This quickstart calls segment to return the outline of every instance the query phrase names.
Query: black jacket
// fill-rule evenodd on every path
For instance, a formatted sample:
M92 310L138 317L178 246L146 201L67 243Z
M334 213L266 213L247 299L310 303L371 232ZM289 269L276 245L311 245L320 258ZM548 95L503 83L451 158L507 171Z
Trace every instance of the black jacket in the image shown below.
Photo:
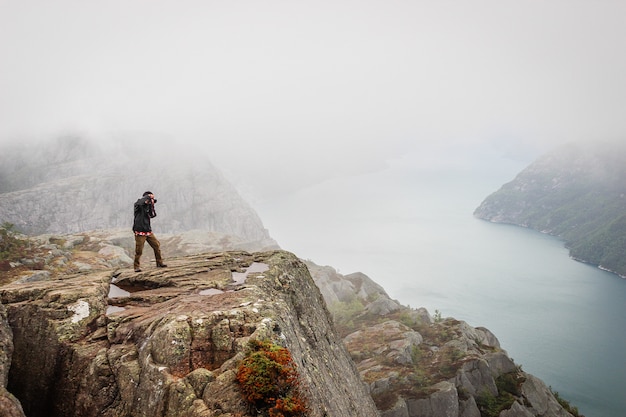
M134 202L134 216L133 231L138 232L152 232L150 221L150 219L156 217L156 213L154 207L154 202L148 197L143 197Z

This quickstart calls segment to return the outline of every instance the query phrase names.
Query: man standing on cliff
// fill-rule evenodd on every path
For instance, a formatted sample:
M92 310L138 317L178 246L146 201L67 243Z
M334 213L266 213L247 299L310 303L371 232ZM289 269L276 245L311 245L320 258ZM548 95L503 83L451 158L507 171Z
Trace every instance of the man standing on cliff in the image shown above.
M133 229L135 236L135 247L134 268L135 272L141 272L140 265L140 260L146 240L154 251L157 267L166 267L162 259L160 248L160 243L153 233L151 228L150 219L156 217L155 204L157 201L151 191L146 191L141 198L134 203L134 218Z

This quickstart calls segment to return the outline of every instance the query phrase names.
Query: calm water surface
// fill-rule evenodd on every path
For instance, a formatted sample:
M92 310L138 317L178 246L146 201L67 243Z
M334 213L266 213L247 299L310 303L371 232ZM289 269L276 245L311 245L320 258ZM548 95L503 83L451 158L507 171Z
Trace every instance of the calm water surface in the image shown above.
M360 270L385 287L390 296L411 307L421 307L463 320L474 326L484 326L494 332L509 355L526 371L539 377L589 417L624 417L626 413L626 280L570 259L567 251L558 239L519 227L494 224L476 219L471 214L484 197L512 178L522 167L512 167L508 177L485 177L481 170L432 175L418 170L409 163L400 163L383 172L369 175L334 180L261 205L259 211L266 225L282 247L319 264L332 266L345 274Z

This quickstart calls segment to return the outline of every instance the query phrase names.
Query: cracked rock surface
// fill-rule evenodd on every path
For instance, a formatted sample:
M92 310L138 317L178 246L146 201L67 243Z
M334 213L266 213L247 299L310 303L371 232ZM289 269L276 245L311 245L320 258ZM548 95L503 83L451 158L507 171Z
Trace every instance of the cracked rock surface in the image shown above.
M0 361L6 388L1 394L0 408L13 401L16 410L30 417L57 416L189 416L256 416L244 401L235 380L235 372L250 339L270 339L288 348L296 362L311 416L377 416L378 412L341 340L335 333L321 295L304 264L289 252L274 251L262 253L226 252L168 259L168 268L148 268L137 274L130 269L91 271L41 281L14 283L0 287L3 310L3 344L13 346L13 355ZM245 279L233 280L233 273L244 273L254 263L264 265L245 275Z

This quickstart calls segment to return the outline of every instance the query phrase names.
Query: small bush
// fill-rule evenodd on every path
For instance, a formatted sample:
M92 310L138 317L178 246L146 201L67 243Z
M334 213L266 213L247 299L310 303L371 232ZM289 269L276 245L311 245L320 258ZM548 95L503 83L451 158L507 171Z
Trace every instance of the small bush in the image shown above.
M28 245L27 241L17 238L13 229L15 225L5 222L0 225L0 261L12 261L17 260L24 256Z
M497 377L495 382L497 387L500 392L507 392L512 394L516 396L522 396L521 387L526 379L520 372L515 371L503 374Z
M584 415L580 414L579 415L579 411L577 407L571 405L570 402L561 397L559 393L557 391L553 391L551 386L550 388L550 392L551 391L555 398L564 409L571 414L576 417L584 417Z
M239 366L236 377L245 399L257 410L267 410L270 417L297 417L306 415L306 404L300 393L299 388L298 374L289 350L266 341L252 340L249 345L250 350Z
M364 305L355 297L348 301L338 301L329 306L329 309L333 318L334 324L340 335L344 336L356 330L358 326L355 323L355 318L364 312Z
M516 396L521 396L521 385L525 382L525 378L521 372L520 367L516 371L503 374L497 377L495 381L499 394L497 397L487 391L480 393L476 400L478 406L482 417L497 417L501 411L508 409L512 406Z
M488 391L484 391L476 397L476 402L482 417L498 417L501 411L508 409L512 406L515 399L513 395L507 392L502 392L497 397Z

